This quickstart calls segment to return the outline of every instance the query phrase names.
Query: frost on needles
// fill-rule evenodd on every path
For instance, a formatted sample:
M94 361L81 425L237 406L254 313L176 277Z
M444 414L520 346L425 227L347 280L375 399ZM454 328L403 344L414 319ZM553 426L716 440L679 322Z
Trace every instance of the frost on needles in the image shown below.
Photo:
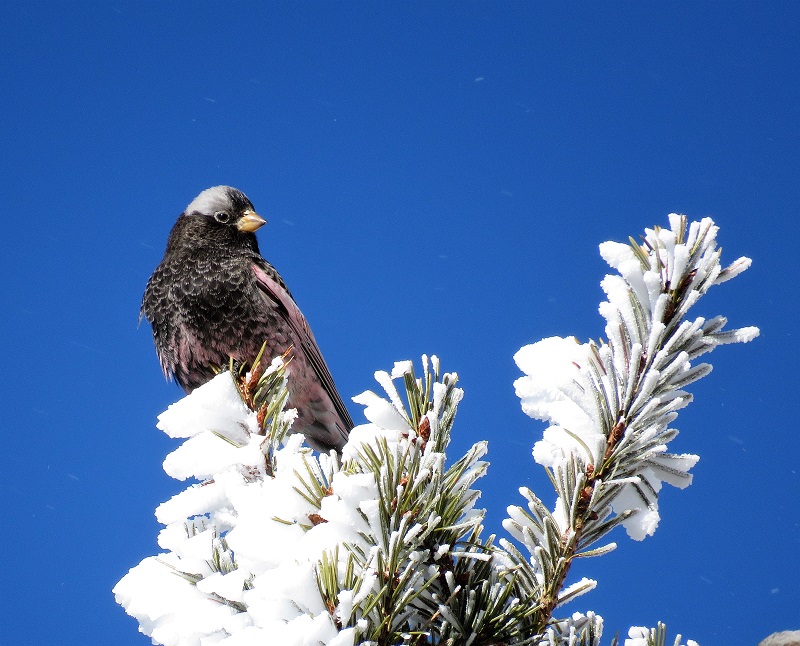
M558 615L555 610L596 586L592 579L567 580L574 558L601 555L616 547L601 540L620 523L636 541L653 534L659 522L658 497L663 482L682 488L691 483L690 470L699 457L668 453L668 444L678 433L670 426L691 397L684 389L711 369L695 360L718 345L753 340L758 329L723 330L725 318L688 318L688 311L708 289L746 270L751 261L744 257L723 270L716 241L717 228L709 218L689 224L685 216L670 215L670 228L647 229L640 242L601 244L601 255L617 273L601 281L607 300L600 305L606 340L581 343L573 338L550 338L522 348L514 357L524 375L514 383L525 413L550 424L532 450L534 458L547 472L557 494L553 510L529 489L520 489L527 505L510 507L504 525L511 539L485 536L476 481L487 473L487 442L479 442L457 460L445 456L461 392L455 373L441 373L439 359L423 357L420 377L408 361L374 375L384 394L366 392L353 399L364 407L365 423L354 428L341 457L315 454L303 445L303 436L288 433L296 413L286 409L286 364L283 358L260 362L247 374L236 365L170 407L159 418L158 427L172 437L185 440L163 463L168 475L197 482L158 507L160 555L146 558L114 587L117 600L155 643L173 646L248 645L463 644L599 645L603 630L602 618L590 611ZM666 629L630 628L626 646L666 644Z

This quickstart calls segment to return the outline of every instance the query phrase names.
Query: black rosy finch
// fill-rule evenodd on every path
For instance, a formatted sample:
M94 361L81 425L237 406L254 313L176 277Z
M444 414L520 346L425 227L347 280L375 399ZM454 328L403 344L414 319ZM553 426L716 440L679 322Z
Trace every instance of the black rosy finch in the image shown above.
M252 362L266 342L265 359L280 355L291 348L292 359L288 366L289 382L288 406L297 409L298 417L292 428L292 432L302 432L311 446L319 450L342 449L353 425L307 322L276 269L261 256L254 232L266 222L255 213L252 203L240 190L226 186L217 186L201 192L179 217L170 233L163 259L148 281L140 312L151 323L156 350L165 376L173 378L188 393L211 379L219 368L228 366L230 357L242 362Z

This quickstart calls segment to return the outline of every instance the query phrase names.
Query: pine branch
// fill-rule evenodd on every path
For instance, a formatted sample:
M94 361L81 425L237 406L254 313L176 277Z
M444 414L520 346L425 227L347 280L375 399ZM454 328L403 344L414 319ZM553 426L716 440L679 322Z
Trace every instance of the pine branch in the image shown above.
M682 216L670 216L670 228L647 230L640 243L601 245L601 254L619 273L602 281L608 301L601 304L606 340L547 339L521 349L514 358L526 375L515 383L525 413L551 423L533 451L554 486L557 501L552 511L532 490L520 489L527 506L510 506L504 526L513 540L485 537L476 481L487 473L487 442L479 442L450 464L446 452L462 392L455 373L442 373L437 357L423 357L420 377L408 360L374 375L387 396L367 392L353 399L364 406L367 423L354 428L341 457L314 454L290 430L297 413L285 409L287 398L286 356L266 363L261 355L249 367L236 364L161 414L158 427L183 442L163 463L167 473L197 482L157 508L163 554L145 559L115 586L115 595L155 643L177 646L199 643L317 643L329 646L460 645L600 646L603 619L591 612L557 619L555 610L595 588L594 580L568 582L575 559L603 555L617 546L606 537L620 524L637 540L653 533L658 523L658 498L663 482L685 488L698 457L666 452L677 431L669 426L692 397L684 389L710 372L710 366L692 362L719 345L750 340L759 333L755 328L726 331L724 317L686 319L689 310L710 287L730 279L750 266L745 258L722 270L713 222L690 223ZM664 627L632 629L626 646L667 645Z
M740 259L725 271L719 264L720 251L716 245L717 228L710 219L691 223L683 216L670 215L670 230L657 227L645 232L640 245L631 239L630 246L604 242L600 253L620 274L601 281L608 300L599 307L606 321L607 341L579 343L573 339L547 339L519 351L514 359L527 375L515 383L525 413L552 423L534 449L534 458L544 466L557 492L556 512L551 513L531 491L521 491L528 500L528 513L518 507L509 509L510 517L503 526L528 548L533 566L542 571L545 584L538 599L544 610L540 632L550 628L552 611L567 598L562 590L575 557L604 553L614 548L613 543L597 550L587 549L621 523L637 541L654 532L658 522L657 501L662 481L684 488L692 481L688 471L699 457L666 453L667 445L678 433L668 426L692 397L682 389L710 372L709 364L690 365L693 359L723 343L749 341L759 333L754 327L722 333L724 318L684 320L689 310L710 287L725 281L749 267L749 259Z

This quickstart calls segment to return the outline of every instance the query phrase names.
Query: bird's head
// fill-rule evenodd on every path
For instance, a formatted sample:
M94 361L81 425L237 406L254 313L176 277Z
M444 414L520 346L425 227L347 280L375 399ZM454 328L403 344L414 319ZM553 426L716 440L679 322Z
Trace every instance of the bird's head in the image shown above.
M215 186L200 193L187 207L185 213L189 215L201 215L220 226L234 228L241 232L252 233L267 222L256 213L252 204L245 194L231 186Z

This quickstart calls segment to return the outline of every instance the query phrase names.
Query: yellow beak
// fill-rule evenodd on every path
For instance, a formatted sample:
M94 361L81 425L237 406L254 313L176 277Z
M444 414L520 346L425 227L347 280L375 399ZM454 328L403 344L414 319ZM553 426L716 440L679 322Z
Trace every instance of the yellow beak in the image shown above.
M248 210L244 212L242 216L238 221L236 226L240 231L249 232L254 232L266 223L266 221L253 211Z

